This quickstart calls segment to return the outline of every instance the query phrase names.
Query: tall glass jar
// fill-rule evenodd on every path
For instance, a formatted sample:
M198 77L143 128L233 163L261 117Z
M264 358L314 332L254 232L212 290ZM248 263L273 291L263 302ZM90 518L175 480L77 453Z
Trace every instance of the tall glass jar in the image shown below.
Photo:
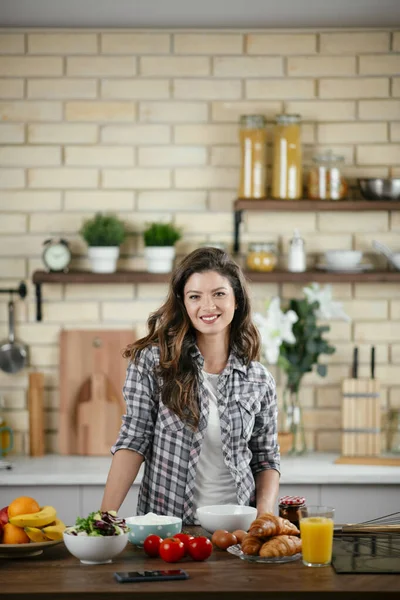
M341 172L344 164L344 156L336 155L331 151L319 154L313 157L313 165L309 172L308 181L308 198L318 200L340 200L346 197L347 193L347 184Z
M240 118L240 139L241 161L240 181L238 194L239 198L256 199L261 199L266 197L266 131L265 127L266 123L263 115L242 115Z
M300 128L301 117L297 114L282 114L276 116L276 122L274 136L273 169L272 196L277 199L300 199L302 196L302 154Z

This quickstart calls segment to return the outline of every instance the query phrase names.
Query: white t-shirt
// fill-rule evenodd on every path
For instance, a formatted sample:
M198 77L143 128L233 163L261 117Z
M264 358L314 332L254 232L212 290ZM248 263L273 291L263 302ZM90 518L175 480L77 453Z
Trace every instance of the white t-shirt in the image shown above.
M219 375L203 372L205 380L205 385L209 393L209 416L207 425L197 466L194 491L194 499L196 507L217 504L237 504L236 486L232 475L223 458L219 413L218 412L218 402L216 394L217 384Z

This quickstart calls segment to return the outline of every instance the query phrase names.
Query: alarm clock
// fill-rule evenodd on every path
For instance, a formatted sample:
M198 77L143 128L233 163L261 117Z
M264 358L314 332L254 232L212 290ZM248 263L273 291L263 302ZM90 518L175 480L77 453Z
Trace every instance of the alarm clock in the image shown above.
M63 239L53 239L44 240L44 249L42 255L42 259L47 271L56 272L68 272L68 267L71 261L72 255L67 241Z

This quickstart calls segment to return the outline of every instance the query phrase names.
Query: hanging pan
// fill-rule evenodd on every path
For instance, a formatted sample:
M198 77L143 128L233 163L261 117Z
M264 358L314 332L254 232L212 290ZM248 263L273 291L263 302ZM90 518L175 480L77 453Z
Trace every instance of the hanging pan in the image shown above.
M7 373L15 373L23 369L27 361L27 350L24 345L15 341L14 326L14 303L12 299L8 302L9 328L9 335L8 340L4 341L0 344L0 369Z

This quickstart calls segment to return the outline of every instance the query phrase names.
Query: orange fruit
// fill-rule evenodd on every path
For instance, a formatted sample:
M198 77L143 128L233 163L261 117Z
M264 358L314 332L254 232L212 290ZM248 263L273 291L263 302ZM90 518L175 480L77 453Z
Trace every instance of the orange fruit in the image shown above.
M9 504L8 511L8 517L9 519L15 516L26 514L30 514L35 513L40 511L40 507L36 500L30 497L22 496L16 498Z
M8 523L4 525L3 532L3 541L2 539L3 544L21 544L30 542L29 538L23 529L14 525Z

